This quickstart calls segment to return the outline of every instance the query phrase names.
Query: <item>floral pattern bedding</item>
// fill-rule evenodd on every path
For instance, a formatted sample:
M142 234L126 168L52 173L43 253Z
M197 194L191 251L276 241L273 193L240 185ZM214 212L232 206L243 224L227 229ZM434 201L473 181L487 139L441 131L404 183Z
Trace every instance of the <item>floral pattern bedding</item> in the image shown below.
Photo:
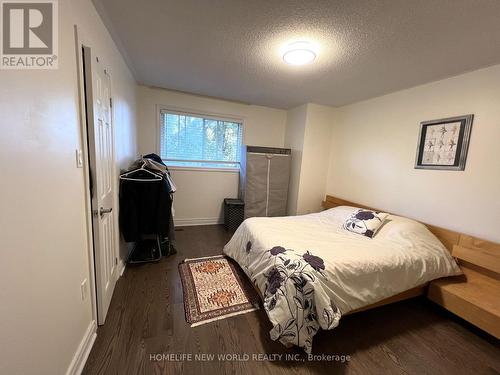
M271 339L278 340L285 345L293 344L303 348L306 352L311 353L313 337L319 329L333 329L339 324L342 314L366 306L425 283L436 278L460 274L460 270L446 249L423 225L408 219L390 215L387 221L374 238L369 238L344 230L343 223L357 209L350 207L338 207L321 213L291 217L269 218L253 218L245 220L224 248L224 252L238 263L263 296L265 310L273 326L270 332Z
M290 343L303 347L306 352L310 352L312 345L312 338L319 328L330 329L338 325L341 315L339 310L329 298L323 299L324 294L316 293L322 289L317 279L327 277L322 271L325 267L324 261L319 257L312 254L308 251L302 254L291 249L286 249L280 246L276 246L262 253L262 260L272 265L264 275L266 281L264 291L264 308L268 314L273 314L274 310L284 312L288 319L277 323L270 332L271 338L279 341L286 345ZM246 247L247 251L253 250L250 240ZM252 279L256 283L256 276ZM248 275L252 277L251 270Z

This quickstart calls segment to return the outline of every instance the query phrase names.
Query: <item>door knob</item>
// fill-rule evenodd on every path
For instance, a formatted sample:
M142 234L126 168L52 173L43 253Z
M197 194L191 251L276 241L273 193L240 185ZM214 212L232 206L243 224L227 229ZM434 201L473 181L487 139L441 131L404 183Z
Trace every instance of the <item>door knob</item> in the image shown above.
M99 211L101 218L104 214L112 212L112 208L108 208L106 209L102 207L101 207Z

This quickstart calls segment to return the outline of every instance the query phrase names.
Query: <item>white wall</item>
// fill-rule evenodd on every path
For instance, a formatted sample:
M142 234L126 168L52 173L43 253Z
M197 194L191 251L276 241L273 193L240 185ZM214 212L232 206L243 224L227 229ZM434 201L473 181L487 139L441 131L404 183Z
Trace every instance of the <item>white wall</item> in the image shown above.
M85 211L84 169L76 169L75 149L82 147L79 115L76 58L73 24L78 24L111 70L115 103L114 113L116 129L117 162L123 165L136 154L135 105L135 82L89 0L59 0L59 69L52 71L0 71L0 169L1 173L0 196L0 231L2 260L0 268L0 374L65 374L87 330L92 328L92 315L90 297L82 302L80 288L81 281L89 278L89 268Z
M321 204L325 197L325 188L330 156L330 149L331 131L334 121L334 108L310 103L307 106L307 115L304 139L304 143L297 208L297 214L304 214L314 212L319 212L322 208Z
M432 224L495 241L500 243L500 154L499 150L500 130L500 65L492 67L347 106L338 109L332 137L331 160L327 183L327 192L336 196L414 218ZM414 170L415 155L420 121L474 113L474 121L465 171Z
M299 194L302 159L307 112L307 104L305 104L288 110L287 115L285 138L285 147L291 149L291 163L289 187L288 191L287 212L288 215L296 215Z
M139 153L144 154L152 152L159 153L157 134L158 127L157 110L158 105L168 108L181 109L201 113L224 115L239 118L244 121L244 143L251 145L282 147L284 143L286 116L286 111L282 110L227 101L143 86L139 86L137 94L138 99ZM172 174L179 191L175 192L174 204L176 225L191 224L207 224L220 222L222 218L222 206L224 197L238 197L238 172L216 171L202 171L182 169L172 169Z
M321 211L321 203L324 198L327 172L329 163L331 131L334 120L334 108L315 104L309 103L290 109L287 114L287 125L285 139L285 147L292 148L292 163L287 211L288 215L304 214Z

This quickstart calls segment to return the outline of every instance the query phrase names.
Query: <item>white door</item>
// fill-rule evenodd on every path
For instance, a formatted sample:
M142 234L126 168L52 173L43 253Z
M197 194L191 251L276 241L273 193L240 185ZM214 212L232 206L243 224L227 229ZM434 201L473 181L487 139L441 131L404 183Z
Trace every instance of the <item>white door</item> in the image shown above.
M85 82L88 141L91 177L92 215L96 285L98 324L104 324L105 320L117 279L117 252L114 239L115 223L113 211L114 183L114 174L113 167L114 163L113 134L110 81L110 77L97 56L94 55L90 49L85 47L84 52Z

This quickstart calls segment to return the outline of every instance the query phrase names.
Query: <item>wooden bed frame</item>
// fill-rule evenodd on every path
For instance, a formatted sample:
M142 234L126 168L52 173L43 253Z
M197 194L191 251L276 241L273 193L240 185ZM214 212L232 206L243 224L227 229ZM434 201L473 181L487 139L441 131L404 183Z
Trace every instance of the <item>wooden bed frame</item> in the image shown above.
M500 339L500 307L496 299L500 292L500 244L488 241L464 234L424 223L429 230L441 241L446 248L458 261L465 275L465 279L457 276L439 279L403 292L378 302L346 313L347 315L371 309L385 305L424 295L436 303L451 311L496 337ZM323 209L329 209L340 206L350 206L385 212L387 211L364 205L328 195L322 203ZM479 303L467 297L467 293L473 295L480 294ZM264 298L257 287L252 283L262 302ZM452 287L458 285L459 291L450 290L450 283ZM468 283L468 277L475 275L473 279ZM291 344L286 347L291 348Z
M352 313L365 310L425 294L429 299L458 315L500 339L500 302L498 298L500 294L500 244L488 241L465 234L426 224L424 225L439 239L455 258L465 275L438 279L428 284L404 292L379 302L351 312ZM323 208L328 209L340 206L351 206L386 212L388 212L328 195L322 203Z
M378 307L427 294L428 284L424 284L375 303L349 312L343 315L347 315L367 310ZM453 245L459 243L461 234L444 229L432 226L426 225L443 243L450 252ZM388 211L380 210L363 205L327 195L325 201L321 202L324 209L328 209L340 206L351 206L386 212ZM263 302L263 296L256 286L254 284L254 288Z
M371 309L377 307L393 303L427 294L428 284L423 285L403 292L378 302L350 312L345 315L348 315L357 312ZM459 243L462 235L459 233L426 224L429 229L445 246L450 252L454 245ZM387 212L387 211L378 209L357 203L334 197L330 195L327 195L325 201L321 202L324 209L328 209L340 206L353 206L378 211Z

